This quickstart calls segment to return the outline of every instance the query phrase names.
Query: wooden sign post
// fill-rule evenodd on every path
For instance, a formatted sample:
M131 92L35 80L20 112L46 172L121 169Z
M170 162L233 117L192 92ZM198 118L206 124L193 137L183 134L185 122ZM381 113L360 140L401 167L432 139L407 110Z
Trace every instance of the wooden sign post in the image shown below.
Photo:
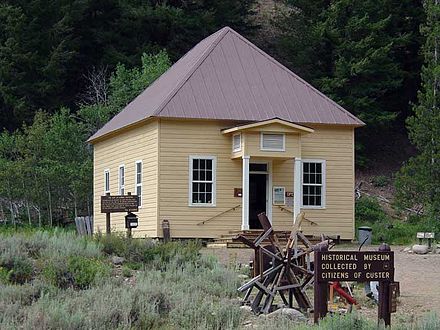
M314 274L315 295L314 308L314 321L316 323L327 314L328 309L327 302L328 301L327 294L328 282L339 281L367 282L374 281L379 281L379 296L378 319L383 320L386 326L390 326L391 322L391 316L394 304L392 304L391 299L396 290L390 291L390 286L394 279L394 255L390 248L387 244L383 244L379 247L379 251L367 251L363 252L355 251L329 251L324 247L314 252L314 265L315 269Z
M106 213L106 234L110 236L111 230L111 226L110 213L129 212L137 212L139 204L138 196L132 195L129 191L127 195L118 195L112 196L107 192L105 196L101 196L101 213Z

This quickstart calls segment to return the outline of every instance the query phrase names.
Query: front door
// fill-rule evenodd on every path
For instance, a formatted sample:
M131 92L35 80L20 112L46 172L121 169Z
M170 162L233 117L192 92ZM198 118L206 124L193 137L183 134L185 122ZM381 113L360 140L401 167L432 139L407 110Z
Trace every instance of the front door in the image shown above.
M262 212L267 212L266 207L266 202L267 198L266 194L267 190L267 174L263 173L251 173L249 176L249 225L250 229L260 229L262 228L257 216L259 214Z

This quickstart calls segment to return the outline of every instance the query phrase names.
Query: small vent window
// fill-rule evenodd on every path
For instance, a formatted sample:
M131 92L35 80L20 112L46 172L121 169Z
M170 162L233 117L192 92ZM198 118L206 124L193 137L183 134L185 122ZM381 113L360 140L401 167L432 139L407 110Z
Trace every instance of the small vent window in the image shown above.
M236 152L241 151L241 134L237 134L233 135L233 152Z
M261 133L261 150L268 151L284 151L285 149L285 136L284 134L276 133Z

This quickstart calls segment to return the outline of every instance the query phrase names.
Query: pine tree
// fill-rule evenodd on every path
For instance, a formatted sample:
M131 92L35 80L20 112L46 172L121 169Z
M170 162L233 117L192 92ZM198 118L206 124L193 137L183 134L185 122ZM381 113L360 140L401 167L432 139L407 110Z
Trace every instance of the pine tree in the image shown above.
M418 74L421 61L418 55L420 42L419 26L423 16L421 4L417 1L405 0L371 0L361 1L339 0L332 1L316 0L289 0L288 2L290 10L279 17L276 21L280 34L278 41L278 51L280 56L286 59L289 66L312 84L364 121L368 126L358 131L358 142L369 148L369 153L385 143L383 137L390 129L391 124L400 116L406 118L410 101L414 100L419 79Z
M424 61L421 75L422 85L418 95L418 103L413 107L414 115L407 120L410 139L419 151L418 155L409 160L400 172L397 180L398 196L400 201L405 205L413 205L417 203L424 205L438 219L440 210L440 0L424 0L424 6L426 17L426 23L422 26L421 30L426 39L423 49Z

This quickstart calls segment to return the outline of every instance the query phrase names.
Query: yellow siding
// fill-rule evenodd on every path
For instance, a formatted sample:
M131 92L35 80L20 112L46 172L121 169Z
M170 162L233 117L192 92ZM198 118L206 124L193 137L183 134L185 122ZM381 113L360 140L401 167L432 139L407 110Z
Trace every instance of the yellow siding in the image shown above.
M232 138L221 134L221 129L231 124L218 121L160 120L160 149L159 222L165 219L170 220L172 237L215 237L233 230L239 230L241 226L241 207L217 217L202 225L196 225L207 220L242 203L241 198L233 197L233 189L241 187L241 159L231 159ZM319 226L304 225L303 228L307 234L339 234L345 239L353 239L354 206L353 201L353 128L324 127L315 127L315 132L301 137L301 143L298 139L286 140L286 148L293 148L298 155L300 145L303 159L323 159L327 160L326 208L317 210L305 209L307 218L319 224ZM189 207L189 155L217 156L217 195L215 207ZM272 160L272 186L286 186L286 191L293 191L293 181L294 167L293 160L276 159L263 153L264 157L253 158L257 160ZM290 230L293 219L292 214L274 205L272 209L275 230ZM161 229L157 231L161 236Z
M172 237L216 237L241 228L241 198L233 196L234 188L242 188L242 159L231 159L232 143L232 135L223 135L220 130L234 123L226 121L175 120L162 118L95 144L95 180L94 184L95 230L105 231L105 215L100 213L100 197L104 191L104 170L110 168L111 194L118 194L118 166L125 163L126 173L126 191L134 192L135 160L143 160L143 206L138 213L141 226L134 232L137 237L150 236L154 237L162 236L161 221L166 219L170 221ZM343 239L353 239L354 232L354 128L316 126L314 133L304 135L290 134L286 135L286 150L305 159L326 159L326 209L304 209L307 218L319 224L317 226L303 225L306 234L340 234ZM189 155L215 156L217 161L216 207L189 207ZM277 158L271 152L259 154L259 132L245 132L254 138L252 160L268 160L271 164L272 186L284 186L287 191L293 191L294 165L293 159ZM273 226L277 230L289 230L292 225L292 214L274 205L272 209ZM123 219L124 214L112 214L112 227L117 230L125 231ZM202 225L196 225L213 217L216 217ZM284 206L291 209L292 204Z
M317 223L319 226L312 226L307 222L301 227L306 234L320 235L321 233L329 235L340 235L344 239L354 239L354 233L354 128L328 127L314 127L315 133L301 136L301 156L303 160L312 159L321 159L326 160L326 204L324 209L315 209L305 208L301 210L305 212L307 218ZM294 165L293 160L273 161L273 186L286 186L286 191L293 191L293 181ZM293 218L292 214L273 205L273 212L274 226L276 230L289 230Z
M132 230L135 237L157 237L157 197L158 183L157 179L158 175L158 121L155 120L95 144L94 147L94 214L95 232L100 231L105 233L105 214L100 213L100 199L104 192L104 173L105 169L110 169L110 191L113 196L119 194L119 186L118 169L120 165L125 164L125 191L134 194L136 193L135 184L135 161L142 160L143 165L142 186L143 194L142 201L143 205L136 214L139 216L139 227ZM125 231L124 213L111 213L111 224L112 230L119 231Z
M165 219L170 220L171 235L175 237L217 237L232 230L239 230L241 226L241 207L230 211L202 225L197 224L241 204L241 198L233 196L234 188L241 188L242 159L231 160L232 139L230 135L226 136L221 133L221 129L232 125L231 123L216 121L198 121L170 120L160 119L160 171L159 199L160 203L159 218L160 222ZM216 207L189 207L189 155L217 156L217 172Z
M241 187L241 159L231 159L231 135L221 135L221 129L231 124L218 121L160 120L160 147L159 222L165 219L170 221L173 237L217 237L232 230L239 230L241 226L241 207L226 213L202 225L197 224L241 204L241 198L233 197L233 189ZM354 230L353 192L354 178L353 150L354 146L353 128L318 126L312 134L302 135L300 142L297 135L287 135L293 139L286 139L286 148L305 159L326 159L326 209L304 209L308 218L320 226L303 225L306 234L340 234L343 239L353 239ZM217 190L216 207L189 207L189 155L217 156ZM293 191L294 160L277 159L265 153L258 160L272 160L272 186L285 186L287 191ZM290 230L292 223L292 214L282 210L277 206L272 206L273 223L276 230ZM161 229L157 231L161 236ZM259 135L257 134L259 148Z
M320 226L306 226L302 229L307 233L340 234L343 239L354 239L354 128L330 127L320 126L315 128L315 132L302 138L302 159L326 159L326 208L321 210L316 210L304 209L307 218L318 223Z

